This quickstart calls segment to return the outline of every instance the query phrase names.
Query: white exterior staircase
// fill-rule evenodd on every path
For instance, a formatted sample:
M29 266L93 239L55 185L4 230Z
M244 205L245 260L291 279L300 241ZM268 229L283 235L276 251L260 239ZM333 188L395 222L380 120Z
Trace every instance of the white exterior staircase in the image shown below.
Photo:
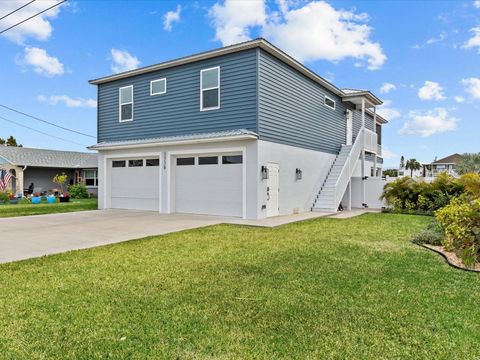
M342 145L341 149L334 161L314 201L312 211L331 212L336 212L342 200L355 168L363 149L369 150L377 148L377 134L362 127L353 145Z

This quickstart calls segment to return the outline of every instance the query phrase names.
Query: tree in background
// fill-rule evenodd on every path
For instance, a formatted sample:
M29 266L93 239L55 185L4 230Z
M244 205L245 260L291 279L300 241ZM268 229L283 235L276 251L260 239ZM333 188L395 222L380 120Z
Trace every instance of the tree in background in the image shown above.
M384 170L383 173L384 176L395 177L399 176L398 175L398 170L394 169L386 169L388 170Z
M411 177L413 177L413 171L416 170L420 170L421 166L421 164L414 158L407 160L405 168L411 172Z
M399 169L404 169L405 167L405 160L403 154L400 159L400 165Z
M22 147L22 145L17 143L17 139L12 136L11 136L7 138L7 140L0 138L0 145L16 147Z
M460 175L462 175L468 173L480 173L480 153L464 153L466 154L462 154L462 158L456 165L456 172Z

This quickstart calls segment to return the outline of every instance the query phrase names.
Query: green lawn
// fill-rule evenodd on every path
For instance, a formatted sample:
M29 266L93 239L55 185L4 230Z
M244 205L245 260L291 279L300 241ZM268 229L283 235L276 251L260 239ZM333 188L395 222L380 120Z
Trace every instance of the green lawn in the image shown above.
M0 265L0 359L106 359L166 359L294 358L298 359L331 358L377 359L381 358L480 359L480 275L450 268L440 256L410 243L411 235L425 226L430 217L384 214L368 214L347 220L323 218L272 229L222 225L26 261Z
M40 204L17 204L13 205L9 204L0 204L0 218L5 217L11 217L33 215L56 213L62 213L97 209L97 199L72 199L67 203L63 203L49 204L45 201Z

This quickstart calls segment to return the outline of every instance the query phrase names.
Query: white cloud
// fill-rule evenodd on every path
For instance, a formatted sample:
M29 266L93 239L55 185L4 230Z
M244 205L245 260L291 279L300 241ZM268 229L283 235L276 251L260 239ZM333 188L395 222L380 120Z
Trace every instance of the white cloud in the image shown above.
M470 30L471 33L472 31L473 35L467 42L462 45L463 48L468 49L477 48L477 49L480 54L480 27L476 27L471 29Z
M391 100L385 100L382 105L377 107L377 113L381 116L385 118L386 120L391 121L401 116L401 114L399 110L395 108L392 108L391 105L392 104Z
M465 86L465 91L475 99L480 99L480 78L478 78L470 77L472 78L462 79L461 83Z
M63 103L66 107L76 108L81 107L96 108L97 106L97 101L93 99L76 98L72 98L67 95L54 95L48 96L42 95L38 95L37 100L41 102L47 102L51 105L56 105L59 103Z
M250 40L250 29L256 26L263 25L266 18L264 0L245 0L241 1L231 0L225 0L223 5L217 3L213 5L209 12L209 16L213 19L213 24L216 31L215 39L222 42L223 46L245 41Z
M455 102L459 103L463 103L465 101L464 97L460 96L456 96L454 97L455 101Z
M443 108L437 108L425 112L415 111L411 111L409 114L409 120L404 125L402 129L400 129L399 134L404 135L416 135L426 137L430 136L436 133L441 133L456 130L458 119L449 115L447 109Z
M24 56L17 59L17 63L21 65L25 65L32 66L36 73L48 76L56 76L64 74L64 65L55 57L48 54L44 49L33 47L28 47L24 49Z
M132 55L126 51L115 49L111 49L111 58L113 62L111 65L111 68L114 73L124 72L125 71L132 70L138 67L141 63L138 58Z
M480 9L480 0L476 0L473 2L473 6L476 8Z
M23 44L27 38L32 38L38 40L45 41L51 36L53 29L50 20L56 18L62 7L66 6L66 3L56 7L21 24L0 35L18 44ZM50 7L59 2L59 0L44 0L34 2L1 20L3 30L22 21ZM7 14L25 4L26 0L11 0L7 1L0 1L0 15Z
M382 158L385 159L390 159L397 158L398 156L397 154L390 150L388 146L384 144L382 146Z
M385 82L385 84L384 82L380 88L380 93L385 94L386 94L396 89L396 87L395 85L391 83Z
M431 81L425 81L424 85L418 90L418 97L422 100L433 100L438 101L443 100L446 98L443 93L443 89L440 85L439 83Z
M171 31L173 23L179 22L181 17L181 5L177 5L177 7L175 11L168 11L164 16L164 24L163 28L167 31Z
M358 14L351 11L337 10L324 1L313 1L300 8L289 10L283 15L283 19L279 22L271 21L264 26L264 35L280 47L300 61L313 61L321 59L337 62L345 58L351 57L357 60L356 66L361 65L365 62L367 67L372 70L380 68L387 59L379 43L371 42L370 37L372 28L365 23L368 16L364 14Z
M247 0L243 1L225 0L223 4L217 3L211 8L209 13L212 18L216 33L216 38L224 45L250 40L250 33L253 28L259 27L261 33L265 37L300 61L314 61L322 59L336 62L349 57L356 59L356 66L366 66L372 70L380 68L387 59L380 44L372 41L370 37L372 29L366 22L369 14L343 10L337 10L325 1L311 1L302 7L292 8L297 2L285 0L277 0L279 11L268 11L264 0Z

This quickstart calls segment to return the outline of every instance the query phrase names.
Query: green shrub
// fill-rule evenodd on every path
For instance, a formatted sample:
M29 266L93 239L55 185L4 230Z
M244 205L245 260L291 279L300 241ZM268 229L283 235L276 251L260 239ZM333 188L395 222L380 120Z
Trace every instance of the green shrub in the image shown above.
M438 246L442 245L444 238L444 234L442 228L437 222L433 222L428 225L426 229L417 234L413 237L412 242L419 244L428 244Z
M9 201L9 196L8 194L4 192L0 192L0 203L7 204Z
M416 181L409 177L404 177L385 185L382 197L386 201L388 206L396 212L405 213L433 214L433 212L445 206L455 197L460 195L465 192L465 185L460 181L445 173L441 173L431 184L423 181Z
M465 195L451 201L451 203L436 212L436 218L442 226L445 233L445 238L442 243L447 251L453 251L462 259L466 266L472 267L476 262L480 262L480 199L474 199L470 196Z
M69 186L68 191L71 197L76 199L80 199L89 198L89 194L87 189L85 185L81 184L77 184Z

